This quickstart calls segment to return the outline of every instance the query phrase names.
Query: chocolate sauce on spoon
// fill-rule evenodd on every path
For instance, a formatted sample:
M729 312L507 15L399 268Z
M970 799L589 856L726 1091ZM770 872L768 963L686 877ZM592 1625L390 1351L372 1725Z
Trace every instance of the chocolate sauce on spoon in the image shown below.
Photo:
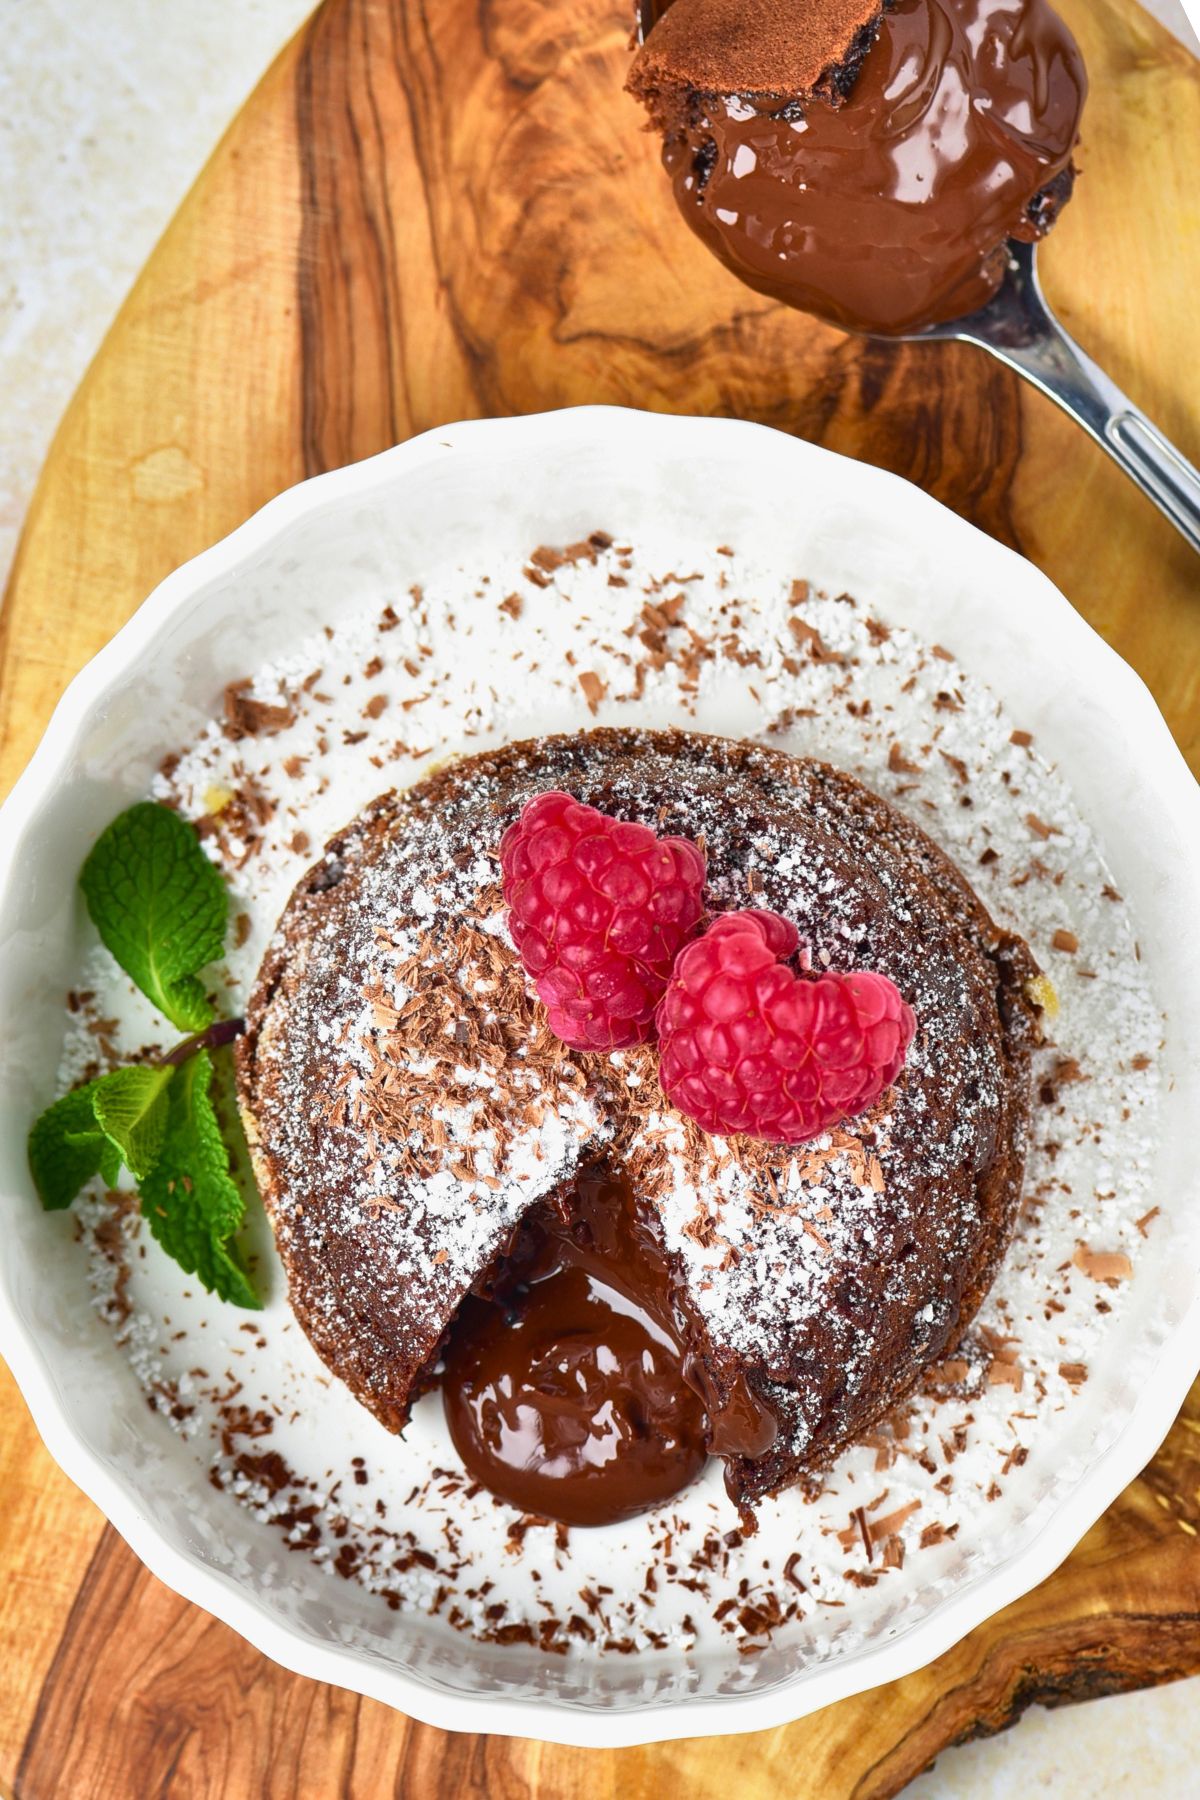
M707 6L671 7L669 80L678 84L679 112L667 125L663 156L682 215L712 251L742 280L768 294L851 330L898 335L973 312L991 299L1006 273L1008 239L1032 241L1044 235L1072 190L1072 161L1087 84L1082 58L1071 34L1046 0L896 0L847 78L844 98L818 94L792 99L772 89L770 56L759 70L750 44L739 45L724 91L715 94L690 86L686 21L711 26L729 0L709 0ZM653 59L660 34L655 31L641 56Z

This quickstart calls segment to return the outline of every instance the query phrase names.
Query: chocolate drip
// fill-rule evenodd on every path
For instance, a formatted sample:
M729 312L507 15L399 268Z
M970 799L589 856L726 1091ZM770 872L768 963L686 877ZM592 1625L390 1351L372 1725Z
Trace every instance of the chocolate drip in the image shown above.
M707 1458L706 1417L700 1398L682 1374L683 1350L672 1306L670 1273L661 1248L626 1184L596 1171L581 1178L569 1199L537 1210L480 1291L464 1301L446 1353L442 1389L450 1435L469 1473L496 1494L525 1510L575 1525L609 1524L669 1501L695 1478Z
M681 62L679 118L667 133L663 157L686 221L733 272L757 289L847 328L896 334L969 313L988 301L1004 277L1006 240L1044 236L1068 194L1087 77L1075 40L1045 0L900 0L884 17L842 104L805 94L787 102L778 92L710 94L686 86L686 63Z
M775 1445L778 1435L778 1421L766 1403L753 1392L744 1374L740 1370L729 1377L721 1389L713 1379L702 1357L694 1352L684 1357L683 1377L703 1401L709 1422L709 1449L714 1455L754 1458L766 1455Z

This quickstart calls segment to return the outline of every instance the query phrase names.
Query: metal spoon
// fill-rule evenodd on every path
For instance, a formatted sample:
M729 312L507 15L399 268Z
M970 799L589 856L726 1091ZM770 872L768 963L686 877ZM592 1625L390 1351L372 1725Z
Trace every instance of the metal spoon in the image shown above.
M1097 442L1175 526L1193 549L1200 554L1200 473L1069 336L1047 306L1037 275L1035 245L1010 241L1007 278L989 302L973 314L902 336L878 337L876 342L921 342L951 339L975 344L1018 373L1059 406ZM670 0L637 0L637 38L640 43L669 5Z
M1009 245L1009 267L1005 282L986 305L967 317L934 325L906 337L884 340L918 342L951 339L974 343L1017 372L1083 427L1169 519L1195 551L1200 552L1200 473L1069 336L1047 306L1037 275L1035 245L1012 241Z

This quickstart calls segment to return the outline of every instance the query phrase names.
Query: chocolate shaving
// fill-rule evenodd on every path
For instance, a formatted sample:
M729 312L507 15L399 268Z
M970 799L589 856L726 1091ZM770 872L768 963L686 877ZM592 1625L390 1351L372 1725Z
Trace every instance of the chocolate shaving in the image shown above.
M1128 1256L1121 1252L1101 1252L1081 1245L1076 1248L1072 1258L1073 1265L1091 1280L1113 1286L1132 1277L1132 1265Z
M595 672L586 671L579 674L578 681L587 703L589 712L595 716L607 690L606 685Z
M249 678L227 684L224 693L225 736L234 740L247 736L272 735L291 726L296 718L294 708L289 702L271 703L254 698L251 693L253 683Z

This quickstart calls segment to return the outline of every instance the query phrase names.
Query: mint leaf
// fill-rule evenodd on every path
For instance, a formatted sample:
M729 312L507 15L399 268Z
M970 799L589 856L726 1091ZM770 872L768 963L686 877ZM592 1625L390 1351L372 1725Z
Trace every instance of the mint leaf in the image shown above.
M123 1165L120 1150L103 1132L97 1132L94 1127L90 1132L67 1132L65 1141L72 1146L83 1146L98 1139L98 1171L106 1187L115 1187L119 1181Z
M229 1158L211 1097L212 1061L207 1050L200 1050L179 1068L167 1094L167 1124L159 1155L149 1175L140 1182L142 1210L158 1243L189 1273L194 1273L208 1290L245 1307L257 1309L261 1305L232 1241L244 1218L244 1201L230 1171Z
M153 802L142 802L125 811L104 830L84 865L80 879L90 914L108 950L163 1015L183 1031L198 1032L210 1023L214 1012L196 972L223 954L228 906L226 890L220 874L204 853L194 830L171 809Z
M172 1067L130 1066L117 1069L97 1083L93 1097L93 1111L96 1122L131 1173L140 1181L149 1173L160 1151L167 1127L168 1109L167 1089L176 1071Z
M71 1091L36 1119L28 1141L29 1161L39 1195L47 1211L66 1208L81 1188L98 1173L109 1187L117 1184L123 1163L139 1179L147 1173L160 1149L167 1122L166 1091L175 1074L174 1067L123 1067Z
M44 1210L64 1210L92 1177L102 1173L111 1186L112 1148L96 1122L92 1099L100 1081L93 1081L71 1091L41 1114L31 1129L28 1142L28 1161Z
M122 1159L119 1151L112 1141L106 1137L100 1149L100 1176L106 1187L111 1189L119 1183L122 1167Z

